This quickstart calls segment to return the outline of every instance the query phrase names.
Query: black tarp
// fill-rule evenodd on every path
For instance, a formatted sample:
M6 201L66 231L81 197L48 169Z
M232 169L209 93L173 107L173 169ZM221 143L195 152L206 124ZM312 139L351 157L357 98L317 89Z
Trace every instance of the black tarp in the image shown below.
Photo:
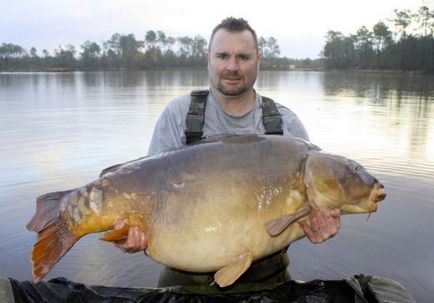
M223 290L209 286L189 286L162 288L125 288L87 285L70 281L64 278L58 278L36 284L29 281L20 281L9 279L13 294L13 302L21 303L35 302L40 303L47 302L51 303L62 302L93 302L97 303L110 302L174 302L195 302L199 303L208 302L224 303L228 302L295 302L302 303L379 302L415 302L411 295L407 292L403 286L397 282L387 278L356 275L350 278L341 280L315 280L307 282L290 281L286 283L274 285L241 285L228 289Z

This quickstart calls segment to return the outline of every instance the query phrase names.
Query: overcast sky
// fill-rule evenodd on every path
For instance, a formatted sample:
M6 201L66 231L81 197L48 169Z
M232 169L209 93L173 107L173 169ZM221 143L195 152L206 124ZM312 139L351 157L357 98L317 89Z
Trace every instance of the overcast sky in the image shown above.
M363 25L371 29L374 24L391 17L394 9L409 9L415 13L421 5L426 5L434 9L434 0L365 0L361 1L345 0L272 0L265 1L245 0L220 0L216 1L196 0L99 0L0 0L0 43L15 43L28 50L34 45L40 54L43 48L51 52L60 45L72 44L78 47L87 40L99 43L109 39L113 33L134 34L137 40L143 40L147 30L161 30L172 37L202 35L207 41L212 28L227 16L244 17L257 32L258 36L268 37L272 36L276 38L281 48L281 55L293 58L317 58L324 44L324 36L328 30L337 30L345 34L354 33Z

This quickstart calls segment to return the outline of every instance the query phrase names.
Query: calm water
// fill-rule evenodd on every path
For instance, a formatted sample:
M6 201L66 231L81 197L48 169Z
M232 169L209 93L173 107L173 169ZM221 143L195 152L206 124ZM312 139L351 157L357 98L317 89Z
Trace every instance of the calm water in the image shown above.
M263 72L257 84L257 90L294 110L305 124L312 141L324 149L359 161L383 182L388 192L387 200L381 203L380 209L367 220L365 215L343 216L340 234L320 246L304 240L294 243L289 250L292 278L304 280L319 279L339 279L358 273L386 276L403 283L420 302L431 302L431 291L434 287L434 200L434 77L412 76L303 72ZM175 96L206 86L207 80L206 72L165 72L39 73L0 74L0 275L22 280L31 279L31 265L29 259L35 236L23 228L34 213L35 197L48 192L73 188L94 180L102 169L113 164L133 159L146 154L153 127L164 106ZM160 266L142 254L128 255L106 243L96 240L97 236L87 236L78 243L51 272L48 277L64 276L79 282L117 286L156 286Z

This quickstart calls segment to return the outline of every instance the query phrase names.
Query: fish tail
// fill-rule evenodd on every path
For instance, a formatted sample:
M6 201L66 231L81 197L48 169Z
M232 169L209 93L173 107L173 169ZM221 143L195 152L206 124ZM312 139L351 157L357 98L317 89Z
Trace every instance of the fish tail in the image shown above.
M57 218L47 225L42 231L38 232L38 239L33 248L32 254L33 274L35 282L36 283L40 282L44 277L53 267L72 247L76 243L80 237L74 234L69 228L66 222L61 218Z
M38 232L45 228L48 224L59 217L59 211L61 199L66 195L72 192L72 189L67 191L62 191L49 193L41 196L37 198L37 205L35 214L26 226L27 230L31 231Z
M50 193L42 196L37 199L37 209L35 215L27 225L27 229L38 233L38 238L33 248L32 254L33 274L36 283L40 282L43 278L51 269L71 248L78 240L80 237L74 234L64 219L60 215L59 211L61 199L72 191Z

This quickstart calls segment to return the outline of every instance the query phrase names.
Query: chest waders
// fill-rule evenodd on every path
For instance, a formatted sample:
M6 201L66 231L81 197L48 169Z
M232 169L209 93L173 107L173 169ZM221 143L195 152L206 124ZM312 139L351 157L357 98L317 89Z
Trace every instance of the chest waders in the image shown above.
M209 90L195 90L190 93L191 97L191 101L188 113L186 119L186 128L185 132L187 145L194 143L203 139L203 130L205 118L205 112L207 97L209 93ZM275 102L271 99L266 97L262 97L262 119L265 130L265 134L274 135L283 135L282 123L282 119L281 115L278 111Z
M252 283L277 283L289 281L290 277L287 269L289 262L286 248L278 252L253 263L249 269L243 274L237 282L237 284ZM186 119L186 128L185 132L187 145L192 144L203 139L203 131L205 116L206 103L209 90L197 90L191 92L191 101L188 113ZM177 285L208 285L213 282L213 273L190 273L167 267L165 267L161 272L158 285L160 287L165 287ZM274 101L270 98L262 97L262 119L265 130L265 134L276 135L283 135L282 122L282 118Z

